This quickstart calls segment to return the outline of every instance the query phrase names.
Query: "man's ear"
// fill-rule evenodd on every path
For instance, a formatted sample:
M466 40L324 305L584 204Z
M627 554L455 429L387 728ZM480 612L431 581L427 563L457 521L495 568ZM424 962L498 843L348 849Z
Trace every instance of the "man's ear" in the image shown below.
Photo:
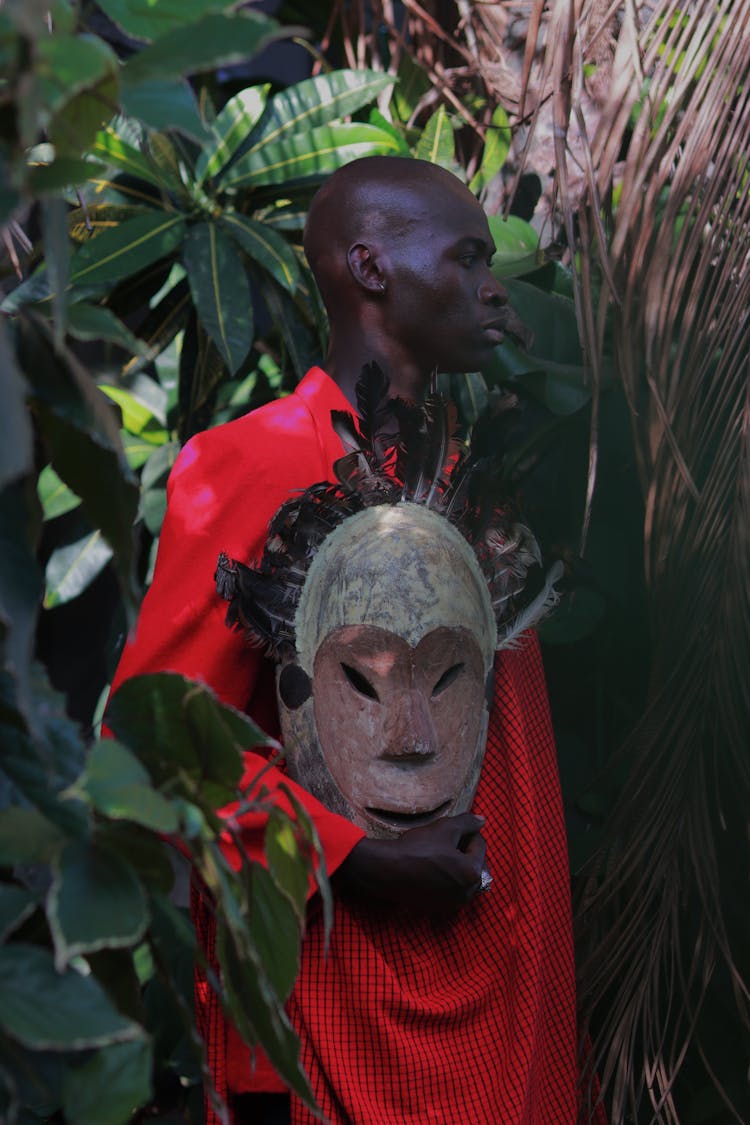
M357 243L351 246L347 254L347 259L350 271L355 280L365 289L373 293L383 293L386 288L386 280L380 263L371 248L361 243Z

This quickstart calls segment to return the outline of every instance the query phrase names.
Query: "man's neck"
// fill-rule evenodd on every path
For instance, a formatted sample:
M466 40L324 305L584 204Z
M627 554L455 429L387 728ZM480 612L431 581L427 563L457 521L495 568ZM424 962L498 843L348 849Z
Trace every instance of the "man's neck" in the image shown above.
M356 346L342 347L332 346L329 351L325 367L327 373L336 383L352 406L356 408L356 385L366 364L376 362L389 380L389 395L420 403L429 389L430 373L419 367L410 358L394 356L391 348L387 351L359 340Z

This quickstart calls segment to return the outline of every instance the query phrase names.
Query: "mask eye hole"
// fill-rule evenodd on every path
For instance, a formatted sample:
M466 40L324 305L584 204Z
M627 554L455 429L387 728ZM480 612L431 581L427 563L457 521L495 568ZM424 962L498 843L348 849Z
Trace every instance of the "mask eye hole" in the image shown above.
M347 679L356 692L368 698L379 702L379 698L375 689L366 677L356 669L342 662L341 667Z
M433 698L439 695L458 677L463 670L465 666L463 662L459 662L448 668L441 676L433 688L432 693Z

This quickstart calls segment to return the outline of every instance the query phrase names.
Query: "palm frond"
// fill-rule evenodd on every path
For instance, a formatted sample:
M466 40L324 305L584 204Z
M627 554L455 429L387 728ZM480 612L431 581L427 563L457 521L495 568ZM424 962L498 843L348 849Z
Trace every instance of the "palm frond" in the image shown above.
M728 832L742 837L750 800L750 551L750 187L750 84L748 80L750 0L658 0L647 7L637 1L604 8L594 0L557 0L551 15L557 30L544 64L554 83L559 195L571 247L579 250L576 282L579 325L595 387L608 317L631 417L646 512L644 565L649 591L654 653L648 708L624 748L633 769L620 795L607 838L589 873L580 909L582 1002L596 1029L592 1063L611 1095L614 1121L636 1114L645 1090L655 1122L678 1121L672 1088L690 1043L700 1044L700 1011L721 969L732 981L739 1021L748 1026L748 988L740 973L737 938L728 922L719 850ZM591 45L615 13L619 28L609 88L591 137L586 131L585 85ZM587 184L583 206L568 188L571 175L582 170Z

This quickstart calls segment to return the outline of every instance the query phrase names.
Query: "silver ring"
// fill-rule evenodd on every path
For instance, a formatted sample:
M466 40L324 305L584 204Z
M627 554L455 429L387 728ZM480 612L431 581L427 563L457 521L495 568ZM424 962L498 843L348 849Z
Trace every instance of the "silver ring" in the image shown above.
M489 889L493 882L493 878L487 868L482 869L480 885L479 889L480 893L489 890Z

